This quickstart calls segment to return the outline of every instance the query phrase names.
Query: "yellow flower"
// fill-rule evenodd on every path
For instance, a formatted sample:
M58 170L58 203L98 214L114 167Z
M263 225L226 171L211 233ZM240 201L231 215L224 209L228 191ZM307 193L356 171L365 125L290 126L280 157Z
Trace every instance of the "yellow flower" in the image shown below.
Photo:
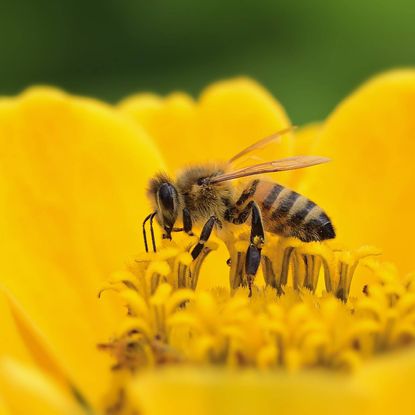
M220 241L212 241L197 264L192 262L187 251L194 239L178 241L156 254L141 256L140 221L149 211L144 191L149 177L162 168L174 171L185 163L227 158L253 141L291 124L279 103L254 82L243 78L211 85L196 102L182 93L163 98L147 94L130 97L115 108L90 99L70 96L50 88L33 88L18 97L0 99L1 162L0 167L0 224L2 229L0 319L0 414L155 413L249 413L274 409L284 414L334 410L346 413L380 413L399 409L400 413L411 413L414 403L410 389L415 373L415 353L409 346L415 337L415 276L400 277L414 268L410 256L411 237L415 230L411 206L414 172L410 160L414 137L415 71L390 72L369 82L343 102L324 123L299 130L264 154L273 159L295 154L317 154L332 157L332 164L279 175L276 179L310 197L326 209L334 222L343 250L329 244L300 244L294 240L274 240L263 252L274 272L264 267L264 281L278 289L258 286L250 300L237 281L229 292L227 253ZM387 260L396 263L400 270L372 259L361 259L378 252L364 244L379 246ZM289 272L283 259L289 247L296 269ZM362 260L366 267L356 268L350 299L346 302L356 262ZM238 239L231 254L237 254L245 242ZM282 275L294 282L294 288L285 287ZM238 275L232 260L231 276Z

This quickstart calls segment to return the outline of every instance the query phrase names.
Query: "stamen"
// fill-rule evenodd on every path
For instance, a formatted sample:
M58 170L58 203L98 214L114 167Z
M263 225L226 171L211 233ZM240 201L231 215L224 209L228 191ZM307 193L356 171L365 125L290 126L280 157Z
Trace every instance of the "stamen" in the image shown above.
M377 354L415 344L415 274L402 279L393 267L375 260L378 250L366 245L354 251L334 249L329 244L316 242L305 243L293 238L278 238L267 235L261 261L265 285L260 286L260 280L249 281L244 264L250 236L240 235L228 242L230 257L229 277L230 287L205 290L198 288L199 273L208 254L218 246L208 241L195 261L190 253L197 242L197 237L184 236L180 244L165 241L158 252L139 256L126 271L115 273L105 288L117 291L128 311L113 339L98 346L112 355L114 359L113 372L130 373L163 365L219 365L233 367L256 367L264 370L279 368L291 371L317 367L339 371L352 371L364 361ZM349 298L353 276L360 263L375 275L376 281L366 285L359 298ZM250 281L252 285L252 296L248 298Z
M249 243L246 241L241 240L234 243L233 248L230 253L230 275L229 273L230 281L230 286L232 293L239 287L247 287L248 283L247 277L245 271L245 264L246 254Z

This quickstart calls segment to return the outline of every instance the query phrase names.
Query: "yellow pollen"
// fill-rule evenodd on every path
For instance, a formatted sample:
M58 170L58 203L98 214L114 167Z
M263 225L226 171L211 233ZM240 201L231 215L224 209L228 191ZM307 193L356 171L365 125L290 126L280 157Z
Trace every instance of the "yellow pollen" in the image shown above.
M365 246L353 251L334 249L325 243L303 243L297 239L269 237L262 253L262 272L265 285L254 285L252 297L248 297L247 279L244 268L245 254L247 246L246 235L242 235L229 245L231 260L229 286L208 290L197 289L198 276L206 256L218 246L210 241L194 262L190 255L191 243L173 246L172 242L158 253L142 256L129 266L129 270L115 274L107 286L118 291L128 310L114 338L103 347L112 353L115 360L114 370L133 372L160 365L204 365L209 364L236 367L256 367L265 370L284 368L291 371L319 367L335 370L352 370L364 360L378 353L406 346L415 340L415 274L401 280L393 267L377 261L372 257L380 253L372 247ZM361 295L356 298L348 298L354 273L359 263L376 276L375 282L362 288Z
M114 274L100 295L107 289L116 290L128 310L113 338L98 346L112 355L114 362L112 367L117 383L118 394L110 400L112 406L119 402L124 392L123 386L134 373L151 368L174 365L193 366L219 365L225 367L296 371L317 368L346 372L352 371L364 361L375 355L407 346L415 342L415 273L401 279L394 267L374 259L380 252L373 247L364 246L354 251L336 249L326 243L304 243L294 238L280 238L269 236L263 249L261 261L263 284L257 275L249 297L248 277L245 273L245 255L248 245L247 234L241 234L227 245L230 253L229 286L206 290L197 287L200 270L208 254L217 248L217 243L208 242L197 259L193 260L189 252L196 241L196 237L188 237L184 243L167 242L159 252L139 256L126 270ZM353 276L358 266L372 275L373 283L360 287L359 297L349 297Z

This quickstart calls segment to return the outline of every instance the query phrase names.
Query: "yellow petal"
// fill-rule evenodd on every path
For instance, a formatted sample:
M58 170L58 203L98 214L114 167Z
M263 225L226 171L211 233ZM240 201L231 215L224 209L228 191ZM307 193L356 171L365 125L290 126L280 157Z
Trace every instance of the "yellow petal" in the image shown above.
M378 414L390 414L398 411L400 415L412 415L415 407L415 397L413 393L412 386L415 381L415 351L413 347L408 350L403 352L385 355L364 366L362 371L358 373L356 384L366 389L374 396L379 396L373 402L373 408L372 412Z
M212 240L220 242L218 249L209 254L205 260L201 268L198 284L198 288L204 289L208 289L220 286L228 286L229 282L229 267L226 262L230 256L227 247L216 238L212 238Z
M338 238L347 245L354 248L364 244L372 244L384 251L385 258L396 263L401 270L405 272L414 268L412 259L408 252L413 243L413 235L415 231L415 222L413 218L413 207L415 196L411 190L415 181L415 170L413 166L413 153L415 149L415 118L412 113L415 106L415 70L402 70L384 74L365 84L342 103L327 120L314 149L317 154L330 157L333 161L329 164L308 169L301 187L302 192L320 204L330 215L337 230Z
M248 145L289 125L289 120L280 104L263 88L251 79L239 78L213 84L203 91L197 104L188 96L181 93L175 93L162 100L154 95L142 94L128 98L120 103L119 108L143 126L155 139L169 167L173 171L192 162L219 160L226 160ZM283 157L292 151L292 139L286 139L279 144L273 158Z
M316 143L320 134L323 126L319 123L313 123L301 127L295 130L294 135L294 146L292 155L318 155L315 150ZM290 182L289 184L292 188L297 189L299 184L307 173L307 169L300 169L291 172Z
M0 227L2 234L0 254L1 272L0 280L9 289L69 367L71 379L79 383L79 388L95 402L106 385L109 360L103 353L97 352L96 343L106 340L111 332L114 314L108 303L97 300L97 294L104 280L114 271L122 268L128 256L142 249L140 237L140 223L148 208L144 202L143 193L148 177L162 166L160 156L145 133L118 112L97 101L69 96L57 90L45 88L35 88L14 99L0 99Z
M0 357L6 356L10 356L25 363L32 363L31 357L21 337L10 309L9 303L5 295L0 292L0 330L1 335L0 348Z
M8 408L7 410L6 404L0 393L0 415L12 415Z
M257 140L271 134L288 126L290 122L282 106L261 86L254 81L246 78L240 78L232 80L219 82L210 86L202 93L200 98L199 121L200 135L197 139L199 146L198 153L202 150L205 154L203 158L216 156L228 159L240 150ZM292 140L283 140L278 148L279 154L274 155L267 154L272 159L287 155L292 149Z
M1 395L4 401L4 406L10 409L10 413L17 415L24 415L28 414L39 415L81 415L85 413L72 397L66 395L46 376L41 372L10 359L2 359L0 362L0 384Z
M310 155L315 153L314 148L319 135L322 129L322 123L312 123L301 127L295 130L294 155Z
M331 413L334 407L338 415L357 414L366 414L369 400L364 391L355 386L348 380L334 375L330 376L323 373L305 374L288 374L284 372L271 373L252 371L228 372L218 369L183 369L179 371L171 369L157 372L146 373L137 377L130 389L130 398L148 415L170 413L175 414L214 415L239 414L243 415L272 413L285 414L322 414Z
M173 93L164 99L150 94L138 94L125 99L119 104L119 108L147 131L155 141L167 164L170 170L174 172L178 168L182 167L185 159L187 164L194 155L200 152L200 142L197 142L197 109L196 105L191 97L182 93Z
M240 414L265 413L293 414L330 413L335 408L338 415L359 414L374 414L378 415L394 413L398 409L399 414L411 415L415 406L415 400L412 388L415 375L415 352L413 348L408 351L392 354L375 359L352 375L340 375L328 372L316 371L289 373L285 371L261 372L248 370L231 372L218 369L168 369L144 373L136 377L129 387L129 398L148 415L164 413L190 413L199 415L236 413Z
M27 349L35 363L58 383L64 388L75 390L76 388L67 376L67 368L64 367L65 362L59 361L47 340L26 314L24 311L12 296L6 292L4 293L7 298L10 310L13 317L16 328Z

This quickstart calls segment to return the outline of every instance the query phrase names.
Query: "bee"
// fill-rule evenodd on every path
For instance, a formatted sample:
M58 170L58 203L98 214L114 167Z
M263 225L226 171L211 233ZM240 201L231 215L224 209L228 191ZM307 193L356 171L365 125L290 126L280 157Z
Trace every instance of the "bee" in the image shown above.
M238 153L227 162L190 166L181 171L175 181L165 173L159 173L150 180L147 195L154 210L143 221L143 233L145 248L148 253L148 245L145 227L148 220L150 225L153 250L156 251L153 223L154 217L163 230L163 238L171 239L172 232L185 232L191 236L194 225L202 228L199 240L191 252L193 259L197 258L214 229L221 231L231 224L242 225L251 217L251 234L245 262L245 271L249 279L254 277L260 264L261 250L265 242L265 231L285 237L295 237L305 242L320 241L335 238L335 230L329 217L318 205L304 196L277 183L258 177L263 174L304 168L327 162L329 159L317 156L296 156L258 164L238 169L232 169L233 163L255 150L261 148L292 130L291 127L258 141ZM233 180L253 176L240 190ZM182 223L181 227L175 227L177 222Z

